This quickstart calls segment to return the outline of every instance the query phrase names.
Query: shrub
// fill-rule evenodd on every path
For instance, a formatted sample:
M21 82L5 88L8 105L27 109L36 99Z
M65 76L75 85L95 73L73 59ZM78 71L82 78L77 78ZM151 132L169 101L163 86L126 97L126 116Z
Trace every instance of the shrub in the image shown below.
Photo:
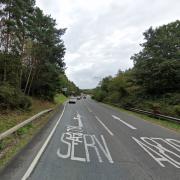
M180 104L180 93L167 93L163 95L163 99L167 104L172 105L176 105Z
M105 98L107 97L107 93L105 91L99 90L95 93L94 98L96 100L102 102L104 99Z
M119 103L120 96L119 92L112 92L110 95L105 98L105 101L112 103Z
M10 108L12 109L17 108L28 109L31 105L31 99L23 94L20 90L12 86L7 83L3 83L5 84L0 85L0 107L4 109Z
M174 110L177 115L180 116L180 105L176 105L175 107L174 105Z
M160 109L161 105L158 103L154 102L150 102L148 103L151 110L153 110L154 113L160 113Z

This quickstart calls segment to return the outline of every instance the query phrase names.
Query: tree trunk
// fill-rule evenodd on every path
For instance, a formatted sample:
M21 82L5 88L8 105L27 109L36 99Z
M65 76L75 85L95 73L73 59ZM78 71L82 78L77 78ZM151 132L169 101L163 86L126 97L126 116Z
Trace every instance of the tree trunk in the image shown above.
M32 75L30 83L28 90L27 96L28 94L29 96L31 88L33 80L34 80L35 73L35 71Z
M26 85L24 90L24 94L26 94L27 89L31 75L33 67L31 64L31 68L29 73L28 78L26 82Z
M6 60L5 58L4 68L4 72L3 81L5 82L7 79L7 65Z

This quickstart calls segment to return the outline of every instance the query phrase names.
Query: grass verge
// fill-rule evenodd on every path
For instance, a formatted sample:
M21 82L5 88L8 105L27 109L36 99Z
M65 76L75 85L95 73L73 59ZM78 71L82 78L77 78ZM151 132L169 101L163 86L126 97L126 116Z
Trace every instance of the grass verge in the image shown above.
M127 110L123 109L113 105L107 104L106 105L114 108L118 110L119 111L125 112L132 115L139 117L144 120L151 122L155 124L157 124L163 127L165 127L169 129L173 130L177 132L180 132L180 124L179 124L175 122L169 121L167 120L154 118L143 114L141 114Z
M68 98L62 94L57 94L54 98L54 102L57 104L63 104Z
M0 141L0 169L2 169L7 163L11 159L29 142L48 121L53 112L44 115L27 125L21 128L17 131L11 135ZM57 94L55 98L55 102L54 103L46 101L44 101L32 98L32 107L28 111L16 110L12 111L8 110L4 112L0 112L0 133L1 133L22 122L30 117L31 117L41 111L51 108L55 108L57 105L62 104L66 101L67 98L61 94Z
M2 141L0 143L0 169L3 169L8 162L29 142L48 121L53 112L51 112L41 117L27 125L21 128L16 132L6 138Z

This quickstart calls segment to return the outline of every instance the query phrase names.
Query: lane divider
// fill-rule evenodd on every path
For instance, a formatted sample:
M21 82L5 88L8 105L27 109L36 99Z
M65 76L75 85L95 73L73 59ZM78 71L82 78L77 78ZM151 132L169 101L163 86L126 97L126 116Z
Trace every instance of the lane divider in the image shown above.
M64 108L61 114L61 115L53 128L51 132L47 138L43 145L37 154L32 162L24 175L21 179L22 180L27 180L28 178L31 174L37 164L40 159L40 158L45 150L53 135L54 134L57 127L60 122L61 119L63 115L65 110L66 104L65 104Z
M133 126L122 120L118 117L114 115L112 115L113 118L117 120L118 120L124 124L128 127L134 130L138 129L137 128Z
M96 116L95 117L98 121L107 131L111 136L115 136L114 135L104 123Z

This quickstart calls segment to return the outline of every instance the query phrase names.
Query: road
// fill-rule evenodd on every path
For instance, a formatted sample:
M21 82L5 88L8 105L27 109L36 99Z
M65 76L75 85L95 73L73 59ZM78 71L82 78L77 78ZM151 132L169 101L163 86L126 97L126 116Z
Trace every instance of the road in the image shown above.
M62 114L58 114L56 118L56 123L43 143L41 148L36 154L22 175L21 179L38 180L121 180L148 180L152 179L159 180L180 180L180 134L143 120L139 118L120 111L92 100L89 98L80 100L75 104L69 104L67 103Z

